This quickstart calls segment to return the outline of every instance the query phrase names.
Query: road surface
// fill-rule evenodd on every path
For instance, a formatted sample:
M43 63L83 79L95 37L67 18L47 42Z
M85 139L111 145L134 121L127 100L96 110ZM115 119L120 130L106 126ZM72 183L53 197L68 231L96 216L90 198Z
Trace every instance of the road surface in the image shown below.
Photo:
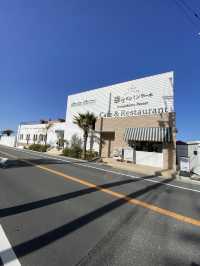
M9 157L10 163L7 169L0 169L0 265L19 266L92 265L120 265L124 266L128 265L190 265L195 266L200 265L200 186L183 183L170 179L164 179L152 176L146 177L128 172L115 170L107 166L65 158L59 160L55 157L30 151L26 151L0 146L0 157Z

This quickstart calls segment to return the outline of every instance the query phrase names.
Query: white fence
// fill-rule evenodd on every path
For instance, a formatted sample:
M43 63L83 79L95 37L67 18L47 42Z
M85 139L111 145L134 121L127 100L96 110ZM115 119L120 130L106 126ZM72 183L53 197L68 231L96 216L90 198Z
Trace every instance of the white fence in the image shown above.
M14 136L1 136L0 139L0 144L3 145L13 147L15 147L16 141L16 137Z
M156 167L163 168L163 153L152 152L136 151L136 164L146 165Z

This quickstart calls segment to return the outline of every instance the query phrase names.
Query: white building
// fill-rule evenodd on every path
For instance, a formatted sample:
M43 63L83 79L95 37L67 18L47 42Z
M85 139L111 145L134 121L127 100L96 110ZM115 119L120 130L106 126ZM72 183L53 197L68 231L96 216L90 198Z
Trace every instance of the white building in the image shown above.
M4 135L0 136L0 145L8 146L13 147L15 147L16 143L16 136L13 135L9 136Z
M96 136L96 141L93 148L97 151L99 146L98 135L101 134L103 142L102 147L102 157L112 157L118 151L130 148L133 162L137 164L141 164L158 167L164 169L176 169L176 127L174 107L174 82L173 71L169 72L142 78L79 93L68 96L66 118L67 127L65 133L65 139L70 140L73 134L77 134L83 138L83 132L78 126L73 123L74 117L80 113L84 113L88 112L92 113L98 118L95 126Z
M66 123L65 122L61 122L58 120L54 121L49 121L33 122L21 123L18 128L17 137L17 146L24 146L32 144L47 144L51 146L52 147L57 147L58 140L61 138L64 138L64 132L66 127Z
M189 162L189 165L190 171L193 171L195 168L200 167L200 141L188 141L184 142L180 141L177 141L177 146L176 144L177 150L177 162L179 166L180 164L181 158L188 158Z

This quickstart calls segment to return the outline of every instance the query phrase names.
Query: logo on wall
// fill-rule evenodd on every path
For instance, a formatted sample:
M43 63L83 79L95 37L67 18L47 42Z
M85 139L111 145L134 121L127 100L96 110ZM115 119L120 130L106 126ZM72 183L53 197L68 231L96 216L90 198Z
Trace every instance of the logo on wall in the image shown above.
M153 97L153 93L150 91L146 93L141 93L140 90L135 87L130 87L123 96L115 96L114 99L114 104L118 105L117 106L117 108L130 107L143 106L148 104L150 99Z
M135 116L154 115L169 112L174 112L173 107L171 103L172 103L173 98L174 97L170 96L163 97L163 106L157 107L158 108L153 107L153 105L151 109L151 103L154 96L154 93L150 90L146 92L142 92L137 88L133 86L132 86L124 93L122 95L112 96L112 104L110 103L110 107L108 112L100 112L99 115L101 117L126 117ZM167 102L166 98L171 100Z
M83 101L81 101L73 102L71 105L71 107L76 107L86 105L92 104L96 103L96 100L94 99L87 100L87 99Z
M77 112L81 110L85 112L87 109L94 112L96 116L105 117L121 117L153 115L164 113L174 112L173 82L173 78L171 78L169 82L169 77L162 79L166 81L161 83L160 79L152 80L143 82L137 83L133 81L121 86L117 85L116 88L112 87L102 90L99 89L98 94L90 93L83 94L79 96L78 94L76 98L72 98L70 105L72 107L72 112Z

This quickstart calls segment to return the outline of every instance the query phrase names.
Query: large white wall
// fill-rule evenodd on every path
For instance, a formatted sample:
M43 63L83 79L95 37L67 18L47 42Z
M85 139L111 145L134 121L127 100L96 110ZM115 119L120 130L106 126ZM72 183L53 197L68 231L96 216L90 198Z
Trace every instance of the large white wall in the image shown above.
M16 141L16 136L4 136L4 135L0 137L0 144L3 145L13 147L15 147Z
M33 144L34 143L33 138L34 134L41 135L39 134L45 135L47 131L46 126L47 128L47 124L21 124L23 125L19 125L17 135L17 142L21 144L27 144L27 142L26 138L27 134L30 134L30 137L29 144ZM20 135L23 135L23 139L20 139Z
M57 146L58 136L56 132L59 131L64 131L65 133L66 127L66 123L64 122L60 122L62 123L54 123L48 130L47 138L47 142L50 146L55 147Z

